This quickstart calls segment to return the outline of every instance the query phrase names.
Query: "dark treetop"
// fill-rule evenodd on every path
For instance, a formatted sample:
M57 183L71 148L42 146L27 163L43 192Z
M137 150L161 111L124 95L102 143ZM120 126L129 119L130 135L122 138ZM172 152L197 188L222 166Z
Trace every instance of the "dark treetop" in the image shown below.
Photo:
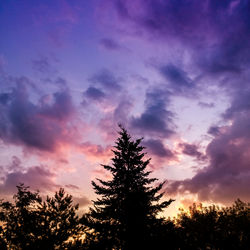
M156 218L157 214L169 205L174 200L159 202L164 193L159 193L164 183L153 185L157 180L156 178L149 178L151 172L146 169L151 159L144 160L145 153L143 152L144 148L141 144L142 139L132 140L131 137L121 125L119 135L113 151L112 165L102 165L106 170L110 172L112 176L110 180L105 180L97 179L98 183L94 181L92 183L94 189L99 198L93 202L94 207L90 209L89 213L86 217L87 225L95 231L99 244L103 244L103 249L111 249L112 247L124 249L151 249L150 246L154 241L153 228L160 224L161 219Z

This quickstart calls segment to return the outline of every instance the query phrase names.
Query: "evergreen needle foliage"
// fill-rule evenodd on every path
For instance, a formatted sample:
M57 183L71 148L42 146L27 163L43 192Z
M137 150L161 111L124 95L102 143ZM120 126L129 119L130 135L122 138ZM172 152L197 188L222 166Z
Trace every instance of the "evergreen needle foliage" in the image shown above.
M156 178L149 178L151 172L146 169L151 159L144 160L145 153L143 152L144 148L141 144L142 139L132 140L126 129L120 126L119 138L117 140L113 152L112 165L102 165L105 169L111 173L111 180L105 180L97 179L98 182L94 181L92 183L94 189L99 198L93 202L93 207L83 220L89 228L94 230L94 235L92 232L92 239L97 245L96 247L100 249L121 249L125 250L140 249L154 249L156 242L153 241L155 237L154 232L156 232L159 224L163 220L156 217L163 209L170 205L173 200L171 200L161 202L160 200L164 194L161 190L164 183L153 185L157 180Z

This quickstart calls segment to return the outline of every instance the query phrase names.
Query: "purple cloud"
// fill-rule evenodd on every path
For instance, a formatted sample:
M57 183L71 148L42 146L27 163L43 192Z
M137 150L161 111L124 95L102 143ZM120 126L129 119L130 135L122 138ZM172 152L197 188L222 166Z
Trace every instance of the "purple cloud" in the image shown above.
M232 111L230 115L232 124L227 126L220 127L216 127L213 132L214 138L209 144L206 151L206 155L209 160L209 165L197 173L193 178L180 181L174 181L167 186L167 191L172 194L189 192L194 194L198 194L199 201L223 202L228 204L239 198L245 200L250 200L250 189L249 185L250 179L250 169L249 165L250 159L250 107L246 111L246 106L238 105L237 102L233 101L231 107L227 110ZM239 97L235 96L236 101ZM245 97L248 99L246 94Z
M208 94L209 84L219 87L226 94L231 105L222 116L224 126L213 125L208 131L213 137L206 150L206 156L209 161L208 166L196 173L193 178L180 181L173 181L166 190L175 194L189 192L197 195L201 201L226 202L231 202L238 197L246 200L250 198L249 182L250 178L250 170L249 166L250 158L250 141L249 124L250 116L249 73L250 51L250 22L249 1L234 0L222 1L211 0L207 1L199 1L195 0L187 1L154 0L144 1L115 0L105 2L107 6L112 6L116 14L118 25L122 24L123 32L127 35L135 35L150 42L157 43L162 47L162 40L167 44L166 48L171 45L178 50L177 58L174 64L169 64L168 57L164 66L156 68L167 81L169 89L174 94L185 93L196 88ZM169 128L167 125L172 123L172 116L165 115L167 101L161 103L156 105L145 105L145 111L139 116L131 120L132 127L152 135L153 130L155 134L167 137L167 133L163 132L164 128ZM198 158L203 157L196 146L191 144L183 144L182 149L183 153ZM178 62L191 56L192 60L185 62L188 70L184 71ZM203 107L213 107L213 103L208 105L201 101L199 105ZM198 80L193 82L189 76L195 76ZM161 101L161 93L158 97Z
M185 93L189 90L194 88L195 86L187 75L187 73L180 68L172 64L167 64L169 65L161 66L159 69L160 72L163 77L167 80L168 84L173 91L178 94L179 92L180 94Z
M0 102L2 105L6 105L10 98L10 97L9 93L1 93L0 96Z
M95 87L90 87L84 92L84 96L86 96L88 98L99 101L103 100L103 97L104 99L106 95L105 94L103 91Z
M214 108L215 106L215 104L211 102L212 103L208 103L200 101L198 104L200 107L205 108Z
M113 73L110 71L106 69L104 69L97 73L88 80L93 84L99 85L101 87L107 90L112 91L119 91L121 88L120 84L121 80L120 78L115 77Z
M235 88L237 92L233 93L233 99L231 105L225 112L222 116L226 119L232 119L235 115L236 117L238 112L242 113L246 112L250 110L250 89L248 86L244 86L243 83L240 87L239 85L237 90L237 88Z
M55 176L55 174L48 170L47 167L43 166L34 166L32 167L31 167L26 170L24 168L7 173L4 179L4 182L0 186L1 193L5 194L12 194L16 192L16 186L21 183L25 183L24 184L29 186L33 189L37 190L38 189L43 192L57 189L60 187L52 180Z
M34 70L38 71L38 72L43 74L46 73L50 72L51 71L51 67L48 57L39 57L41 58L32 61L33 66Z
M113 117L114 123L118 124L120 123L124 125L127 125L129 121L129 115L131 110L133 106L133 104L132 100L128 97L127 96L122 98L118 104L115 109L113 113Z
M143 146L145 146L148 151L153 155L155 156L164 158L168 159L172 159L176 156L175 155L171 150L164 146L164 145L161 140L157 139L148 139L143 141Z
M164 1L158 0L150 0L146 2L142 0L133 1L125 0L110 0L102 4L108 9L107 13L110 14L111 10L116 12L117 17L117 21L112 23L118 25L122 24L123 30L129 34L137 35L141 38L149 37L151 41L155 42L160 41L167 41L174 45L179 44L179 49L184 49L190 52L197 67L208 74L229 73L239 73L246 68L246 64L249 64L250 52L250 43L249 45L250 34L249 1L240 1L230 0L219 3L215 0L205 1L189 0L174 1L168 0Z
M105 49L113 51L122 49L122 48L115 40L108 38L104 38L100 40L100 43Z
M184 143L180 143L179 146L182 149L182 153L190 156L193 157L197 158L199 160L205 160L206 157L199 151L198 146L194 144Z
M145 111L138 117L132 117L130 126L137 131L142 134L147 134L154 135L162 137L167 138L174 134L174 127L172 119L174 114L166 108L169 103L169 92L161 89L153 89L152 91L148 91L146 95L145 106Z
M24 182L25 186L29 186L33 190L38 190L44 195L49 192L58 190L61 186L56 183L55 180L56 174L50 170L47 166L42 165L38 166L34 166L27 168L23 166L21 161L17 156L13 156L11 164L7 166L0 168L0 173L3 177L0 186L0 194L6 198L9 198L9 196L17 192L16 186ZM88 198L84 196L73 196L74 203L79 203L80 207L83 207L89 204L90 202ZM79 191L79 187L73 184L65 185L65 188L70 190Z
M55 150L57 143L61 141L69 141L73 138L70 129L70 120L73 116L74 112L74 107L70 95L66 89L55 93L49 98L41 98L40 103L36 104L32 103L29 99L29 94L25 84L17 82L17 86L9 93L10 99L6 105L0 105L1 112L0 127L0 136L3 141L9 143L20 144L30 148L46 151L51 151Z
M59 92L54 93L53 96L53 102L50 104L43 103L41 107L40 106L39 114L47 118L55 119L59 121L67 120L67 119L71 118L75 111L73 106L72 99L67 89L66 89Z
M216 126L211 126L208 131L208 134L215 136L219 135L221 130L220 127Z

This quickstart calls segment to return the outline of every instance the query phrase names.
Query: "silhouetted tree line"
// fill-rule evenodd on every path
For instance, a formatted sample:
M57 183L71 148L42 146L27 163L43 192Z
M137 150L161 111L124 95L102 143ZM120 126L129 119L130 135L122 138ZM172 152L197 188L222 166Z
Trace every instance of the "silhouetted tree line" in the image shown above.
M53 249L117 250L182 249L250 249L250 205L238 200L231 207L221 208L214 206L205 207L194 205L187 211L182 210L177 218L172 219L159 217L159 213L171 204L174 200L160 201L165 193L161 191L164 183L156 183L158 179L149 177L150 173L147 169L150 159L144 160L145 153L143 153L144 147L141 146L141 139L133 141L125 129L121 127L113 152L115 156L111 159L112 165L102 165L111 175L110 181L98 179L92 182L93 187L99 198L93 202L93 207L90 208L89 212L80 217L77 215L78 205L73 204L72 196L67 194L61 189L52 197L48 197L43 201L38 192L31 192L28 187L21 184L17 187L18 191L14 196L14 203L0 200L0 249L16 249L31 250L42 249L46 250Z

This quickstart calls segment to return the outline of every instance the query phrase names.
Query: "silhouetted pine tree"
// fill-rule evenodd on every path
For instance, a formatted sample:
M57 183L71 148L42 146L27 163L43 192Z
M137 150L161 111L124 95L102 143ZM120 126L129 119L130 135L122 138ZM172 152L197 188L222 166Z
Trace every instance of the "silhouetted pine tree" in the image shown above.
M102 165L106 170L110 172L112 176L111 180L106 180L97 179L99 183L93 181L92 184L96 194L100 196L97 200L93 202L94 207L90 209L90 211L83 220L95 233L88 236L92 238L92 249L120 249L124 250L143 249L154 249L153 244L154 226L159 224L163 220L156 218L157 214L169 205L174 200L159 202L164 193L158 193L162 189L163 183L155 186L151 185L158 179L149 177L151 172L146 170L151 159L144 160L143 146L140 145L143 139L131 140L131 137L121 125L121 129L113 151L114 155L112 159L112 165Z

